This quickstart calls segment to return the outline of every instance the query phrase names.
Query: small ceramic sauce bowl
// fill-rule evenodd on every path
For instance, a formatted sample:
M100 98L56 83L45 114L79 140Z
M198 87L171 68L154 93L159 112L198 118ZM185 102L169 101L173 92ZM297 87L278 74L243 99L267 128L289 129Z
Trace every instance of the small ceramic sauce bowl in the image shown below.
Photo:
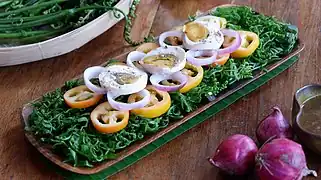
M303 87L297 90L294 96L293 102L292 113L292 126L299 140L307 147L317 153L321 155L321 134L315 134L309 131L302 127L300 123L300 118L302 115L303 105L307 102L313 98L317 96L321 96L321 85L316 84L312 84Z

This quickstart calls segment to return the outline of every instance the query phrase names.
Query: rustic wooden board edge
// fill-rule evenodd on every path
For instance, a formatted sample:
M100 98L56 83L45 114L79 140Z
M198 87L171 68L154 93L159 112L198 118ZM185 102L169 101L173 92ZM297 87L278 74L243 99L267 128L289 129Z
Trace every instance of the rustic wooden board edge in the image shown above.
M108 11L98 17L85 25L71 31L50 39L36 43L29 44L25 45L4 47L0 45L0 67L10 66L28 63L43 60L61 55L66 54L79 48L86 44L109 29L122 20L125 17L122 15L118 18L114 17L113 12ZM123 11L126 15L128 14L133 0L120 0L114 7L119 9Z
M156 133L151 136L143 139L145 141L140 141L133 144L120 152L120 157L115 160L111 160L103 162L92 168L73 167L72 165L62 162L61 157L55 154L49 149L41 144L31 132L25 131L25 135L31 144L36 147L38 151L51 161L62 168L72 172L86 175L93 174L97 173L105 169L114 165L120 161L124 160L128 156L150 144L157 139L163 136L167 133L178 127L182 124L206 110L208 108L214 105L230 95L241 89L250 83L258 79L269 72L273 70L284 63L291 58L295 56L303 50L304 44L299 41L298 47L291 53L285 57L281 60L270 65L266 68L267 72L262 71L258 73L251 79L245 81L235 87L220 95L216 100L205 105L201 107L196 111L188 115L182 119L171 124L166 128ZM28 103L23 106L22 123L24 127L28 127L28 114L30 114L32 110L31 107L31 103ZM122 57L128 53L125 53L115 58ZM73 79L78 79L82 77L81 75ZM107 62L102 64L102 66L106 66ZM208 11L209 12L213 11L216 7ZM39 100L40 98L33 100L32 102ZM230 6L228 5L222 5L225 6Z

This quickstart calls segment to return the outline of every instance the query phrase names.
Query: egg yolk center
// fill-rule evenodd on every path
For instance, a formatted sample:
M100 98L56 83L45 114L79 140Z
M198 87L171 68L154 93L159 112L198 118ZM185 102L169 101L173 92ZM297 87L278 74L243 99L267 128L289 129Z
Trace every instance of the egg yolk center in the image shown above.
M161 54L159 55L155 55L147 57L143 60L143 63L148 64L154 65L160 67L174 67L175 64L177 60L177 57L171 54Z
M209 34L209 32L207 28L203 25L199 23L195 22L190 22L184 25L184 32L190 40L194 42L198 42L199 41L207 38Z
M132 74L119 72L120 73L116 73L114 74L115 80L118 84L122 85L127 84L131 84L136 82L139 78L139 76L136 76Z

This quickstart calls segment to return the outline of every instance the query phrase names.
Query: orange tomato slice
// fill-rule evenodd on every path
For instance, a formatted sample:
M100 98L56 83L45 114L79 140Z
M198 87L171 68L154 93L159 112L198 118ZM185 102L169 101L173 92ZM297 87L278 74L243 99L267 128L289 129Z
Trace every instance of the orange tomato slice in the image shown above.
M215 67L217 65L224 65L228 60L230 56L230 54L227 54L223 55L217 56L217 60L210 66Z
M123 129L127 126L129 118L129 111L119 111L112 108L108 102L104 102L96 107L91 113L90 115L91 121L96 130L102 133L114 133L119 131Z
M63 95L65 103L70 107L73 108L87 108L92 106L98 103L99 101L103 96L103 95L98 94L94 93L90 90L84 85L80 85L82 86L78 86L69 90Z

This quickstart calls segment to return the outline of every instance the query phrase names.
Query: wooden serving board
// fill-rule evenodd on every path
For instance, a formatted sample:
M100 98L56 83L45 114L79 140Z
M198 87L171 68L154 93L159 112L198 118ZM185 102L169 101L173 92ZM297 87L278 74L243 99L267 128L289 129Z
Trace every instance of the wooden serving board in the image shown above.
M231 95L235 93L250 84L261 78L271 72L271 73L278 68L282 67L280 71L284 70L282 66L287 66L285 69L289 67L290 65L287 64L293 57L298 55L304 48L304 44L299 40L298 45L290 54L278 61L274 63L267 66L265 71L256 71L252 79L245 80L235 83L232 88L230 88L220 94L215 100L204 105L200 107L200 108L184 117L183 119L170 123L169 126L153 134L154 135L147 136L142 140L135 143L126 148L118 153L119 157L114 160L107 160L104 162L95 165L93 168L75 167L70 164L64 163L62 157L55 154L53 152L49 147L37 140L37 138L31 133L25 130L25 135L31 144L42 154L48 159L57 165L66 170L76 173L80 174L87 175L98 173L119 163L126 160L131 161L137 161L144 156L136 157L135 156L135 160L131 159L125 159L130 157L135 153L142 150L149 145L152 145L154 141L155 141L165 137L163 136L174 130L198 115L217 104L222 102ZM32 111L31 101L23 106L22 115L22 122L24 127L28 127L28 117ZM112 58L113 59L117 59L121 61L125 62L129 52ZM122 168L115 167L114 172L121 170ZM82 75L80 75L74 79L82 79ZM40 97L32 102L41 100ZM102 66L106 66L107 62L101 65ZM224 108L229 105L227 102L227 106L224 106ZM132 164L131 162L126 164ZM215 9L209 10L211 11Z

